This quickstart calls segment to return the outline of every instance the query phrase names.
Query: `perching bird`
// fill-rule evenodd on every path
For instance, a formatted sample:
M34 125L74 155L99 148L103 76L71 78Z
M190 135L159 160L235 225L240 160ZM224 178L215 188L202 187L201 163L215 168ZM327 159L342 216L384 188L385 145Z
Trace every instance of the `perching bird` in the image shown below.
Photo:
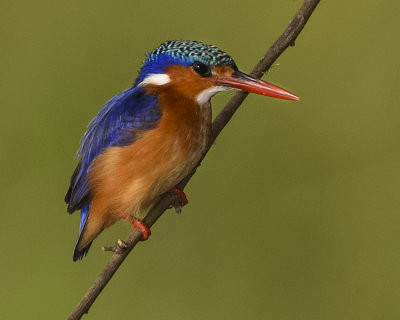
M184 198L184 194L173 187L191 171L200 159L208 144L211 126L211 97L218 92L235 88L259 94L290 100L298 100L299 98L285 90L252 77L239 71L233 59L226 53L213 46L194 41L169 41L162 44L148 55L133 86L114 97L105 104L90 123L82 139L78 154L80 160L71 178L70 186L65 198L69 214L79 209L81 213L79 233L73 256L74 261L81 259L86 255L93 241L102 231L120 219L127 220L142 231L142 240L146 240L151 231L138 218L140 213L148 209L165 193L172 189Z

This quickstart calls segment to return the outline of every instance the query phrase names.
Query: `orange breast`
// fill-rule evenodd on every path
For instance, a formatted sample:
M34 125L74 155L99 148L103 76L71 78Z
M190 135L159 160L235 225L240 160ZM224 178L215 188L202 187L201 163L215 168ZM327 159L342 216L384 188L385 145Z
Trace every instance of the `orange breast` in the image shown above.
M162 116L156 129L144 132L141 138L131 145L124 147L112 147L106 150L95 162L89 176L89 180L92 193L91 217L102 220L104 227L108 227L123 213L130 213L137 216L140 212L146 209L154 203L162 193L166 192L177 184L181 179L185 177L198 162L208 143L211 123L211 106L200 106L193 100L177 96L167 91L159 94L159 101L162 108Z

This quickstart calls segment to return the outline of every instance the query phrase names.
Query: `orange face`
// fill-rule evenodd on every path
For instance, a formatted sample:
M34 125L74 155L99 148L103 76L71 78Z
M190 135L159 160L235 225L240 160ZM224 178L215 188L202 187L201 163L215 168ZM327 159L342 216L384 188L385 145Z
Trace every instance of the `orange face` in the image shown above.
M151 75L155 77L160 77L153 82L149 81L145 83L145 88L148 93L160 94L162 91L166 90L170 92L192 100L196 100L200 105L208 103L209 99L217 92L232 89L237 89L253 93L289 100L300 100L297 96L281 88L238 71L227 65L215 66L207 66L198 62L198 65L193 64L192 66L172 65L167 68L164 74L160 75Z
M187 67L182 65L171 65L166 70L165 74L169 76L170 80L167 84L160 85L149 83L145 88L148 93L156 94L160 94L160 92L165 90L171 93L174 92L189 99L194 99L205 90L218 86L217 81L218 77L231 77L235 70L229 66L211 66L210 69L211 73L210 76L202 76L191 67ZM230 89L221 87L219 91Z

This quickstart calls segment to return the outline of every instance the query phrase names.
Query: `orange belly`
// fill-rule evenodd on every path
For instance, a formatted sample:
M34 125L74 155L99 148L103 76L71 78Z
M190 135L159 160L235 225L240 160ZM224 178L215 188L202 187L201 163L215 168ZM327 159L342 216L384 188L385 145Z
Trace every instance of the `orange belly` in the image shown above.
M211 110L209 106L199 107L199 109L191 121L182 121L183 119L171 119L168 114L164 114L157 128L144 132L141 138L128 147L111 147L96 159L90 172L89 179L92 197L90 215L90 221L101 223L103 229L109 226L126 213L138 217L140 213L147 209L158 200L159 196L172 188L190 172L200 159L208 143L211 120Z

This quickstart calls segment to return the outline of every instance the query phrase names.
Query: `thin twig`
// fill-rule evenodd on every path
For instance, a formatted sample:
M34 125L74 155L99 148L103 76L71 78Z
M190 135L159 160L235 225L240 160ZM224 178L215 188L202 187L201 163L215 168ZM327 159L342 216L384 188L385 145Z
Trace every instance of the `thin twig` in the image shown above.
M117 244L118 248L106 248L107 251L112 251L113 253L110 260L104 270L98 277L83 298L69 316L67 320L74 320L79 319L86 313L122 263L131 251L141 239L141 232L136 229L123 244L123 246ZM302 30L313 11L318 4L320 0L305 0L302 6L299 10L283 33L269 49L265 55L258 63L253 70L251 74L256 77L261 77L272 65L276 60L289 46L293 46L295 41ZM212 134L209 146L203 156L202 160L210 148L217 137L247 96L246 92L237 92L230 100L213 122L213 127ZM150 228L171 205L176 203L176 196L170 193L166 193L161 199L149 212L143 220ZM196 171L197 166L189 175L178 184L179 188L183 189Z

